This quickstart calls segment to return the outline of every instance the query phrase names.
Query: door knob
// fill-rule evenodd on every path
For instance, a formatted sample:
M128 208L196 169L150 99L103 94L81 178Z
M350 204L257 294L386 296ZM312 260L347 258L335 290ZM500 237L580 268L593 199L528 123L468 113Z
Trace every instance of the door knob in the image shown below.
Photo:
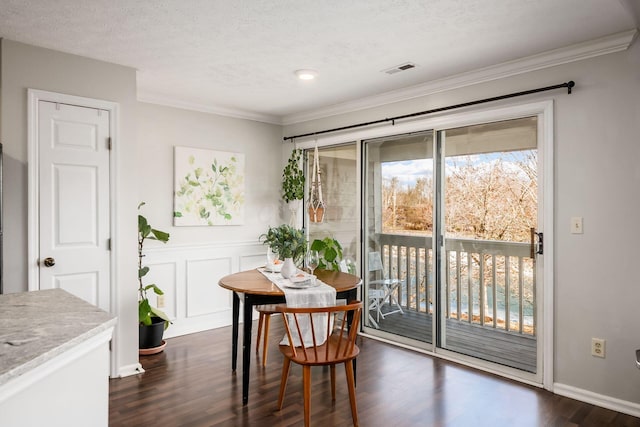
M55 265L55 259L50 257L48 257L44 259L44 263L45 267L51 267Z

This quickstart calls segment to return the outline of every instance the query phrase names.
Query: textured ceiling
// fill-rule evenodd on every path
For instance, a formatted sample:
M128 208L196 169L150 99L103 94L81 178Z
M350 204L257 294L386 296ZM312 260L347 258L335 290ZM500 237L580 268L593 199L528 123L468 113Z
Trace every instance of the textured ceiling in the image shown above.
M287 121L288 117L392 91L633 29L637 26L633 10L638 0L218 0L0 0L0 37L137 68L139 98L200 107L236 115L252 116L275 122ZM311 67L319 72L318 80L304 83L295 79L294 70ZM409 61L418 65L415 69L389 75L381 71Z

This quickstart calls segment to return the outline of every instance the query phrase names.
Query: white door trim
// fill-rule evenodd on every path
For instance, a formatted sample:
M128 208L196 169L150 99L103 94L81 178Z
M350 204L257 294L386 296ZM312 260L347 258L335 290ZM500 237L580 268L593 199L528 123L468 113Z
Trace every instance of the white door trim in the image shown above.
M538 262L543 262L543 282L541 299L544 310L543 316L537 315L542 321L541 333L543 342L542 367L542 387L553 392L554 376L554 315L555 311L554 304L554 248L555 244L554 228L554 181L554 103L552 99L542 104L542 109L539 113L539 117L542 116L542 120L538 120L538 137L543 139L543 156L542 160L543 168L543 183L542 188L543 194L541 206L544 238L544 254L538 257Z
M110 112L109 130L111 138L111 146L109 172L110 197L110 228L111 232L110 271L110 313L117 316L118 312L117 284L117 246L118 226L115 204L117 189L117 161L119 104L113 102L58 93L33 89L28 89L28 211L28 256L27 260L28 282L28 291L34 291L40 289L38 264L39 248L39 203L38 199L39 191L39 174L38 141L39 137L38 124L38 106L39 100L105 110ZM116 360L118 352L116 348L118 339L112 339L111 370L112 376L118 365Z

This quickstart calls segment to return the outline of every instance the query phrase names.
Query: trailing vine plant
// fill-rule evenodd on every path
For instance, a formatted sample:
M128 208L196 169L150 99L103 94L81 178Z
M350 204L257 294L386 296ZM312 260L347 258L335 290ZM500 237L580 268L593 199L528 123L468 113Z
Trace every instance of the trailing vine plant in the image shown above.
M282 188L283 192L283 199L287 202L294 200L302 200L304 196L304 187L305 181L304 172L300 166L300 161L302 157L303 150L299 149L294 149L284 169L283 174Z

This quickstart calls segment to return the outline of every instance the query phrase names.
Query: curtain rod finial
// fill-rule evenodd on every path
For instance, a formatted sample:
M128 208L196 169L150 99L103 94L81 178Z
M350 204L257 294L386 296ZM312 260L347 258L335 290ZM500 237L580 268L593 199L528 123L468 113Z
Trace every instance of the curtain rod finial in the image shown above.
M573 93L572 92L572 88L575 86L575 82L574 81L570 81L567 83L568 93L569 94Z

